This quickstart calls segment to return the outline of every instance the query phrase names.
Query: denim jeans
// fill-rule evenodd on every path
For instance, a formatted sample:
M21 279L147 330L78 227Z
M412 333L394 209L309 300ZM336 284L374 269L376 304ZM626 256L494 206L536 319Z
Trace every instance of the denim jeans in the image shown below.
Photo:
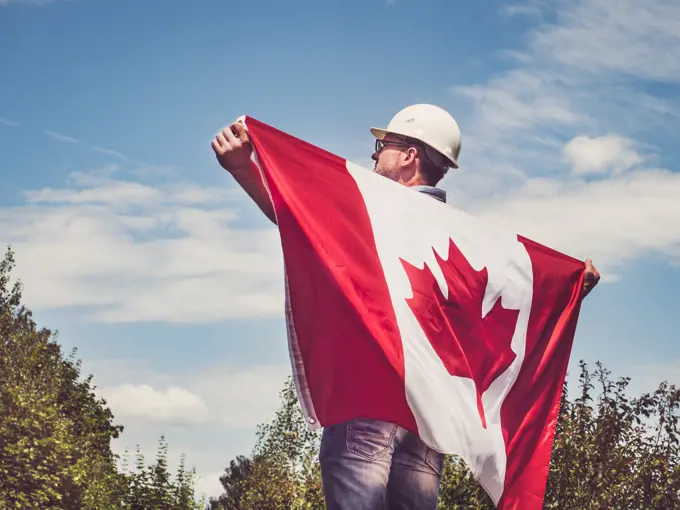
M356 420L327 427L323 431L319 458L325 499L328 510L436 510L444 456L428 447L416 436L400 426L387 422L364 419Z

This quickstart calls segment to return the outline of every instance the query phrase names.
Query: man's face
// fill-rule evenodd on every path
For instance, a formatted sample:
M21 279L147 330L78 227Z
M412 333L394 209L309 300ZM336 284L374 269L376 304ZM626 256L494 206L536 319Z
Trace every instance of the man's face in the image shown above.
M402 165L405 155L405 151L410 145L405 143L393 135L389 134L383 139L384 145L380 151L373 153L372 158L375 162L373 172L398 182L402 171Z

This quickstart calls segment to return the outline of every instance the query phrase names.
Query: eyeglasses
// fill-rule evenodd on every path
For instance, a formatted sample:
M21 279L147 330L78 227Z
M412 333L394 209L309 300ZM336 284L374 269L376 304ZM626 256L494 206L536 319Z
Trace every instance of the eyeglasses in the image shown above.
M421 155L432 163L436 167L441 169L445 173L449 170L449 165L440 166L435 163L428 154L426 148L422 145L418 143L403 141L386 140L376 139L375 144L375 153L378 154L383 150L386 145L392 145L400 147L414 147L418 148Z
M397 141L392 141L386 140L376 139L375 144L375 152L379 154L383 149L387 145L391 145L405 147L410 147L416 145L414 144Z

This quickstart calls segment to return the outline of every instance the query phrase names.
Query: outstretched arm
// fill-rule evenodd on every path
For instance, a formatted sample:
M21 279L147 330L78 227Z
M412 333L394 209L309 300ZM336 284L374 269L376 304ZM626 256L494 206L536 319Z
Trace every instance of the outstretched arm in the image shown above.
M267 217L276 225L276 220L273 206L259 170L251 158L253 149L246 130L241 122L236 122L218 133L212 143L212 147L221 166L231 174L237 182L253 200Z

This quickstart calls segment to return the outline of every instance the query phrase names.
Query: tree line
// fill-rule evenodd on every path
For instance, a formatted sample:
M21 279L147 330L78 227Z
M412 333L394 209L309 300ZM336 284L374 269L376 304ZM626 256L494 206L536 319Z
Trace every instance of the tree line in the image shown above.
M54 332L37 326L32 313L22 302L21 282L9 279L15 264L13 251L9 248L0 264L0 509L128 510L164 509L171 510L202 510L208 502L196 501L194 491L195 471L185 469L183 459L175 475L169 474L167 460L167 443L160 437L155 462L147 463L138 447L130 465L127 454L121 457L114 455L111 449L111 441L119 436L124 427L114 424L114 416L104 400L96 397L92 374L82 378L80 361L75 358L75 350L65 356Z
M148 464L138 446L131 459L129 455L116 456L110 445L122 432L105 400L96 397L92 375L83 376L75 350L65 356L54 332L37 326L31 311L22 303L21 283L10 278L15 262L11 248L0 262L0 467L0 509L126 510L321 510L325 508L317 459L320 434L308 430L297 401L295 389L290 378L280 393L281 405L271 420L259 426L252 454L231 459L220 479L222 495L207 500L197 497L195 469L188 469L183 456L176 473L169 472L166 440L160 437L155 458ZM653 392L634 397L628 395L629 378L612 379L610 372L598 363L592 368L581 361L578 383L573 395L565 384L559 413L546 494L545 509L618 509L623 510L680 509L680 433L679 426L680 390L664 381ZM439 509L494 509L490 500L460 458L447 455L441 486Z

